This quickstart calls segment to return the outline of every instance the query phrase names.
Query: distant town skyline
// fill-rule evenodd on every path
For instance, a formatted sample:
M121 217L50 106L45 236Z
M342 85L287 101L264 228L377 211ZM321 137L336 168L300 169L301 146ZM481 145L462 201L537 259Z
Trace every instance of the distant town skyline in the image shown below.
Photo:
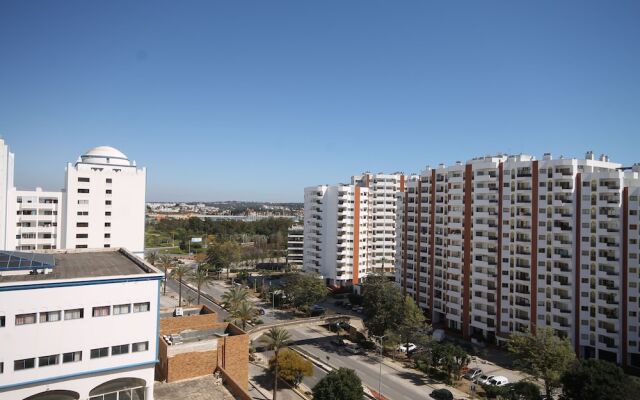
M348 181L350 176L364 171L418 173L427 165L448 164L487 154L530 154L540 159L545 151L557 156L582 158L587 150L610 155L610 160L628 165L638 162L640 114L640 41L640 3L631 0L612 3L585 1L513 3L508 1L483 3L374 2L370 1L306 3L292 1L244 4L234 3L191 2L187 5L141 1L136 3L36 2L5 1L0 6L0 133L16 156L16 187L59 190L63 185L59 169L94 146L113 146L148 170L147 201L248 201L303 202L303 187Z

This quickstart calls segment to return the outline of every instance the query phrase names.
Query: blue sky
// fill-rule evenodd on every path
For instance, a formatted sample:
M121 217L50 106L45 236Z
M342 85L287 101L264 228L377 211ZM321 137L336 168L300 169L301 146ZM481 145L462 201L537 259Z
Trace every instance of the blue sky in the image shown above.
M231 200L302 201L304 186L343 181L364 170L418 172L424 167L499 152L582 156L589 148L627 165L640 160L640 1L295 1L0 1L0 133L16 154L16 180L19 187L61 188L66 164L94 145L113 145L148 169L148 200Z

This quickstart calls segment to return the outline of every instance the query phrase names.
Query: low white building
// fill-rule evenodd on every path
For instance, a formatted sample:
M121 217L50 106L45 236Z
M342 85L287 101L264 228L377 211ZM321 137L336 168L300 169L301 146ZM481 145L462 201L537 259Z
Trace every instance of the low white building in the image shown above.
M0 252L0 399L59 400L84 399L118 399L153 400L154 369L158 358L159 288L163 273L123 249L104 249L95 251L77 250L36 253Z

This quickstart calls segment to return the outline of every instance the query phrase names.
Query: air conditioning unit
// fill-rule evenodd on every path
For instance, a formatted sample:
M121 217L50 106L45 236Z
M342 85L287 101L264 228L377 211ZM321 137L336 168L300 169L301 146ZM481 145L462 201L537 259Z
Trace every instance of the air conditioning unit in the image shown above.
M177 316L183 316L183 308L181 307L176 307L175 310L174 315Z

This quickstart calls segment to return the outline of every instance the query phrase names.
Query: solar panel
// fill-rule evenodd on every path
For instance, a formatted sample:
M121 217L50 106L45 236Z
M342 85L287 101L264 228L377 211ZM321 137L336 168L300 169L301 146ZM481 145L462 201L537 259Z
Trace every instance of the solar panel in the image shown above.
M48 254L12 251L0 251L0 271L7 270L28 270L38 268L51 268L55 267L55 259L53 254Z

